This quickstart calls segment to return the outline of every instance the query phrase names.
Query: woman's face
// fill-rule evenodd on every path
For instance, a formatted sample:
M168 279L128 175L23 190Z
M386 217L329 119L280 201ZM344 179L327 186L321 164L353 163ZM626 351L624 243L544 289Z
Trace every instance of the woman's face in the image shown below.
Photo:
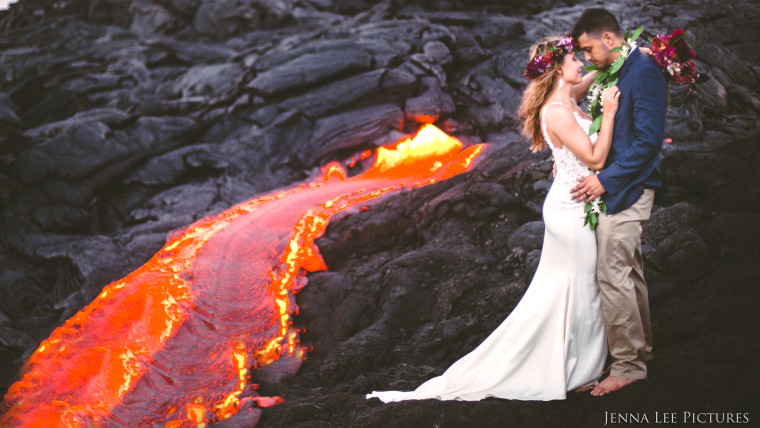
M560 77L570 84L573 85L581 83L582 79L582 70L584 65L583 62L578 59L576 53L572 52L565 55L559 71Z

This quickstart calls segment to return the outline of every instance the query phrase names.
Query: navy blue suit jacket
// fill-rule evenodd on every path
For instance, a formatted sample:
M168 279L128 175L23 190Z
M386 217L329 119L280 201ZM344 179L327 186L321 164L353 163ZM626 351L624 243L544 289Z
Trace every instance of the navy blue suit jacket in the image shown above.
M658 188L662 186L659 156L663 144L667 109L667 83L662 73L655 63L635 48L626 59L621 69L617 85L620 90L619 107L614 120L614 129L611 147L604 170L597 175L599 180L606 190L604 200L609 214L619 213L633 205L642 195L645 188Z

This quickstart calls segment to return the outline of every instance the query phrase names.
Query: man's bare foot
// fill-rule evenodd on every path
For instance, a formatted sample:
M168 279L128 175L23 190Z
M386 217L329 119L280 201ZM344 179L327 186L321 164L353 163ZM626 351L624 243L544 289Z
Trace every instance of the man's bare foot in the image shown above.
M594 385L586 385L588 386L584 386L574 389L573 392L583 392L588 391L594 388L596 386Z
M596 386L591 393L591 395L596 396L601 396L621 389L641 379L622 378L613 376L609 376Z

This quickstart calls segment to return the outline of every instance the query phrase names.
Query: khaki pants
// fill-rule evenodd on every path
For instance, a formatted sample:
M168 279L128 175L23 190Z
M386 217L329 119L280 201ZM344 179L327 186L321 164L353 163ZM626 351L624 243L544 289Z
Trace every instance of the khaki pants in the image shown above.
M600 215L596 234L598 246L597 271L603 313L605 320L609 349L614 361L611 367L611 376L635 379L645 379L647 375L646 361L652 358L652 339L647 286L644 279L643 263L641 249L641 239L642 225L650 216L654 198L654 189L645 189L644 194L633 206L617 214L606 216Z

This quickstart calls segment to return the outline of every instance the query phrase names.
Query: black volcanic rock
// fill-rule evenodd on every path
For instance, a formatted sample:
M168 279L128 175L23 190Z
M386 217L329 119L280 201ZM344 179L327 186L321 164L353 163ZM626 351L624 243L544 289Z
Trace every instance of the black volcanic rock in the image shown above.
M365 52L358 46L345 45L321 52L305 54L281 65L272 68L260 74L249 83L246 87L267 95L276 94L315 84L337 76L349 74L358 71L366 70L370 68L372 57Z
M20 154L17 160L17 175L23 183L39 181L48 176L54 175L69 178L78 178L91 174L105 165L127 155L131 154L129 148L123 146L116 140L107 138L110 128L101 122L93 121L88 121L70 127L60 134ZM93 156L96 150L104 147L108 157L101 156Z
M519 227L509 238L507 243L510 248L521 248L529 250L540 248L544 230L545 227L542 221L536 221L527 223Z
M383 69L357 75L322 87L300 96L288 99L278 106L299 111L310 117L320 117L355 103L379 89L381 79L388 71ZM411 75L411 83L417 82Z
M383 104L359 109L322 118L316 121L309 147L313 148L313 152L307 154L307 164L313 164L333 153L356 146L364 142L369 141L387 134L390 130L402 128L404 115L396 104Z

